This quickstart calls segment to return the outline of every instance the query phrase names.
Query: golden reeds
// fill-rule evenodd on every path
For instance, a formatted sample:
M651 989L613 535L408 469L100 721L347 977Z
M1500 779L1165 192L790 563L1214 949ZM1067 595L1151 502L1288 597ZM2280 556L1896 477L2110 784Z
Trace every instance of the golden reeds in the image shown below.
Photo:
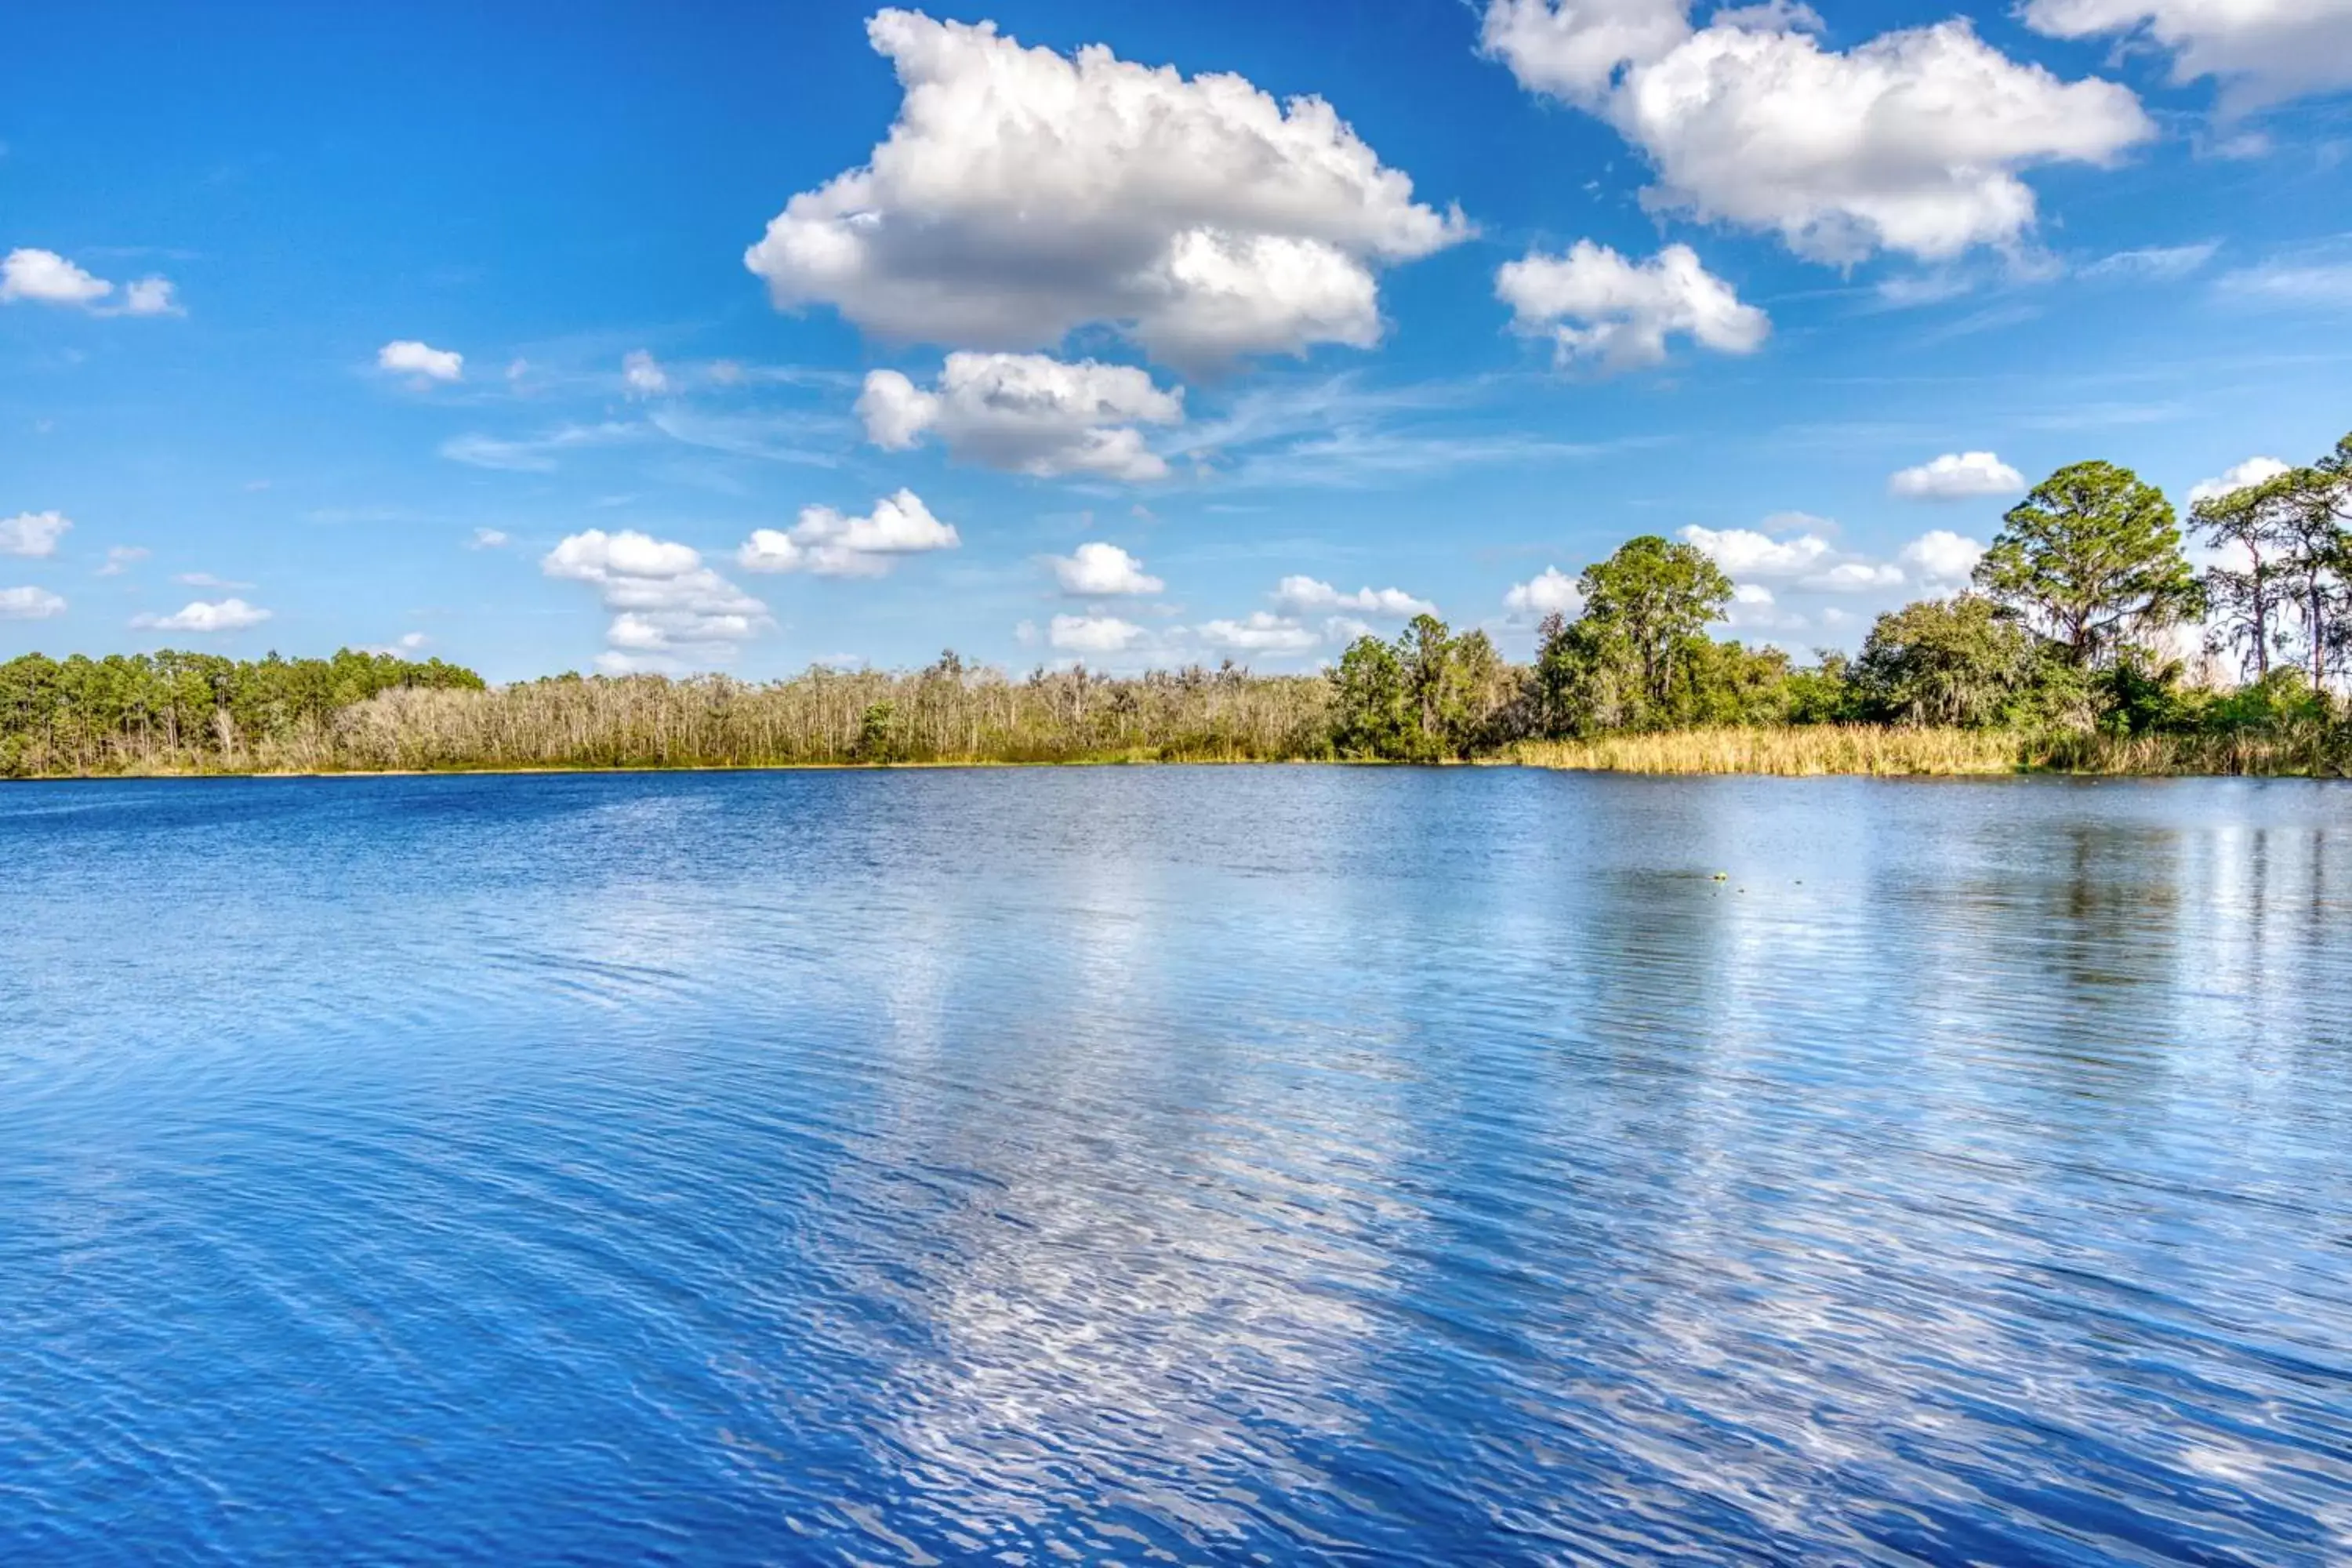
M2024 763L2020 739L2011 733L1949 729L1907 729L1876 726L1705 727L1685 731L1605 735L1586 741L1525 742L1510 749L1508 760L1541 767L1663 773L1740 773L1795 776L1832 774L1899 775L1993 774L2018 772Z

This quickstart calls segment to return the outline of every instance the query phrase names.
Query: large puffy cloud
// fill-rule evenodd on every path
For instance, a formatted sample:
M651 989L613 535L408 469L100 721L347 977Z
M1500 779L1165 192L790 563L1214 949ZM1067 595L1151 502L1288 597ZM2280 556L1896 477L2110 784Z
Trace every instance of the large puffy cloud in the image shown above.
M1043 478L1077 475L1132 481L1160 479L1169 474L1165 460L1148 447L1139 424L1176 424L1183 418L1181 390L1163 391L1139 368L1087 361L1066 363L1043 355L960 352L948 355L933 390L921 389L902 373L882 369L868 374L856 407L870 442L888 449L903 449L935 433L956 458Z
M2191 504L2217 499L2269 480L2289 471L2289 465L2275 458L2257 456L2233 466L2220 475L2194 485L2188 495Z
M2021 473L1988 450L1943 454L1923 464L1899 470L1889 478L1889 492L1897 498L1942 501L2018 494L2027 488Z
M0 554L27 557L47 557L54 554L58 542L73 526L71 521L58 510L51 510L39 512L25 512L0 520Z
M598 589L603 607L614 615L607 630L608 651L598 661L607 669L623 670L721 661L769 624L765 605L704 564L698 552L683 543L659 540L635 531L590 530L563 538L541 561L541 571L550 577L589 584Z
M411 375L421 381L449 383L461 379L463 373L463 354L456 351L436 349L415 340L399 340L385 343L378 352L377 367L392 374Z
M246 629L270 619L274 612L251 605L240 598L232 597L215 602L193 601L176 612L166 615L147 614L135 616L131 624L136 627L199 634L214 634Z
M2130 90L2096 78L2067 82L1986 46L1965 20L1888 33L1845 52L1826 48L1811 33L1817 21L1802 5L1769 5L1721 10L1703 30L1692 27L1684 0L1487 0L1482 40L1526 87L1602 116L1649 157L1660 180L1644 196L1652 206L1778 234L1797 253L1823 261L1853 262L1884 247L1927 258L1948 258L1976 245L2017 243L2033 223L2036 201L2018 172L2050 161L2105 164L2154 131Z
M1108 323L1169 363L1195 365L1330 342L1369 347L1380 338L1376 268L1433 253L1468 232L1461 218L1414 202L1408 176L1387 167L1324 100L1299 97L1284 105L1236 75L1184 76L1121 60L1098 45L1067 58L1000 36L992 24L941 23L913 12L886 8L868 21L872 47L892 61L904 94L896 121L866 164L793 198L745 258L781 309L829 303L862 328L890 338L1008 349L1050 347L1081 324Z
M791 531L756 530L738 552L738 563L746 570L771 573L806 572L824 576L877 576L887 573L900 556L958 547L961 542L956 529L934 517L915 492L904 489L877 501L869 515L850 517L824 505L805 507Z
M1069 557L1049 557L1051 568L1064 594L1085 598L1147 595L1160 593L1165 585L1162 580L1145 573L1140 561L1122 548L1104 542L1089 542L1079 544Z
M1363 587L1352 593L1341 592L1331 584L1302 574L1283 577L1276 591L1276 600L1285 609L1295 614L1322 614L1345 611L1364 615L1398 619L1437 614L1436 605L1394 587L1377 589Z
M0 587L0 619L47 619L65 612L68 605L62 596L38 586Z
M1706 271L1690 247L1672 244L1646 262L1635 264L1609 247L1580 240L1564 258L1536 253L1504 265L1496 274L1496 295L1513 309L1515 324L1520 331L1549 334L1562 361L1591 360L1612 371L1659 363L1666 357L1668 334L1682 333L1719 353L1748 353L1761 346L1770 329L1765 311L1741 302L1730 286Z
M2026 25L2046 35L2068 38L2142 34L2172 54L2174 79L2183 82L2207 77L2221 79L2232 107L2250 107L2305 93L2352 86L2352 0L2031 0L2022 9Z
M79 308L100 314L150 316L181 313L171 281L159 276L145 277L124 287L120 305L106 303L116 292L116 284L95 276L54 251L19 247L0 259L0 303L28 302Z

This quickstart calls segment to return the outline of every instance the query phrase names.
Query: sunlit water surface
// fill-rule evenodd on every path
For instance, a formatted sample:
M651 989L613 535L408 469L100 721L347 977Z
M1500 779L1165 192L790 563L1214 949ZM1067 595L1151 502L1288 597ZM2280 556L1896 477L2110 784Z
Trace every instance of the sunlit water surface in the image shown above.
M697 1562L2340 1563L2352 1560L2352 788L2317 784L1664 781L1522 773L1278 768L92 784L0 788L0 1559L11 1563Z

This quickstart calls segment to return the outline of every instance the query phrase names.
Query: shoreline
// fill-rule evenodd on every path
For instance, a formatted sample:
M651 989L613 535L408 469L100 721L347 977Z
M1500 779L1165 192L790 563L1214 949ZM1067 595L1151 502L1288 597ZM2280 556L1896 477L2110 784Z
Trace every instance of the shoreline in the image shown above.
M2061 766L2021 762L2000 767L1903 769L1868 766L1789 768L1705 766L1649 766L1545 762L1502 757L1414 762L1378 759L1074 759L1045 761L969 760L893 763L824 763L530 765L398 769L220 770L49 773L0 778L0 789L14 785L143 782L366 780L405 778L508 778L667 774L922 772L1130 768L1518 769L1533 772L1654 777L1777 778L1789 780L1864 778L1889 781L2071 779L2078 780L2247 779L2334 784L2352 782L2340 775L2298 771L2135 769Z

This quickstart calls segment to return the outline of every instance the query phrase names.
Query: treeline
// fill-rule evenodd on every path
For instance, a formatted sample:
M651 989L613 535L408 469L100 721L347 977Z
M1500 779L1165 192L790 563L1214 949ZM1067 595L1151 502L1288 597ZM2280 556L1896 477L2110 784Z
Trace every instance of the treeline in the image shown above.
M412 689L481 692L486 685L477 673L436 658L420 662L345 649L328 658L237 660L193 651L56 659L34 653L0 664L0 776L234 769L283 759L289 744L325 756L337 716L384 692Z
M1579 577L1580 614L1548 617L1532 668L1507 667L1481 632L1460 636L1424 617L1393 643L1360 639L1335 670L1334 747L1342 754L1402 759L1467 757L1532 742L1590 742L1602 736L1706 730L1863 724L2011 733L2021 762L2200 771L2352 773L2352 719L2327 684L2352 649L2352 435L2315 463L2194 506L2189 522L2220 561L2200 574L2190 567L2176 511L2160 491L2121 467L2094 461L2060 469L2011 510L1966 593L1914 603L1878 617L1856 658L1824 651L1811 664L1709 634L1733 598L1733 584L1705 552L1654 535L1634 539ZM2173 650L2179 627L2208 625L2200 671ZM2211 679L2219 661L2235 658L2240 680Z
M1229 665L1115 679L1079 668L1012 678L947 655L918 672L813 670L783 681L567 675L490 689L469 669L343 650L330 659L240 661L187 653L58 661L34 655L0 665L0 774L1095 761L1453 760L1507 755L1606 766L1906 772L2041 765L2135 771L2352 773L2352 715L2328 687L2352 651L2352 435L2315 463L2195 506L2188 521L2220 563L2194 572L2171 504L2126 469L2093 462L2061 469L2008 512L1969 590L1882 615L1855 658L1828 651L1810 662L1712 635L1732 599L1732 584L1704 552L1653 535L1635 539L1581 573L1578 614L1547 618L1532 664L1507 662L1486 634L1420 616L1396 639L1360 638L1327 674L1265 677ZM2200 671L2168 648L2192 625L2210 626ZM2231 659L2240 679L2211 679Z

